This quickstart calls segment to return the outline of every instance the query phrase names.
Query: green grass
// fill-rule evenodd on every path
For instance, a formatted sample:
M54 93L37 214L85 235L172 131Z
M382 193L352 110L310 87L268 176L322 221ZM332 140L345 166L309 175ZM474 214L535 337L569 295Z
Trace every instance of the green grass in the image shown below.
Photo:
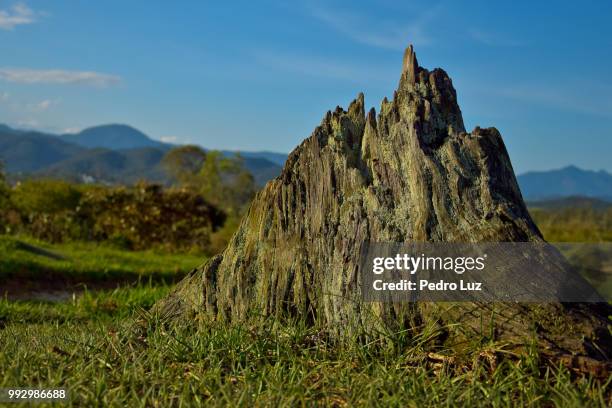
M17 238L0 234L0 279L18 279L28 281L50 281L58 278L81 282L125 281L132 282L140 280L167 281L175 281L205 260L204 255L188 254L167 254L150 251L126 251L89 243L50 244L24 237Z
M355 406L560 406L610 406L610 396L605 393L610 382L598 382L586 377L574 377L564 369L542 368L535 353L514 361L502 361L494 370L485 360L458 364L450 361L435 364L427 358L428 342L424 335L409 339L399 333L388 343L333 345L315 329L298 323L283 324L272 322L258 326L228 326L220 323L197 327L157 328L142 336L133 335L132 318L120 319L128 311L147 307L167 290L144 286L114 291L80 295L78 299L64 303L0 302L0 345L0 387L67 388L71 399L70 406L197 406L204 404L227 406ZM117 307L102 306L113 302Z
M443 356L450 351L437 349L428 340L432 330L411 338L404 333L391 334L388 342L334 344L315 328L296 322L269 321L258 326L215 324L167 327L152 324L146 333L139 333L134 326L135 318L155 321L146 311L172 288L171 283L205 259L202 255L172 255L147 251L131 252L88 244L51 245L25 238L0 236L0 279L22 279L29 282L57 277L85 282L93 289L96 282L121 281L123 286L110 290L88 290L77 292L58 302L0 300L0 387L67 388L72 406L162 407L179 406L399 406L403 407L444 406L511 406L604 407L612 405L610 390L612 378L602 381L544 365L535 351L514 359L487 360L488 355L495 355L495 345L486 343L484 357L459 360L432 358L431 351Z
M168 293L171 286L163 284L154 284L150 283L126 286L111 290L95 291L85 291L79 294L75 294L68 300L62 302L48 301L34 301L26 300L12 301L5 298L0 299L0 326L9 322L23 324L43 324L49 322L59 323L70 322L88 322L94 320L122 319L131 316L138 311L150 308L159 299Z

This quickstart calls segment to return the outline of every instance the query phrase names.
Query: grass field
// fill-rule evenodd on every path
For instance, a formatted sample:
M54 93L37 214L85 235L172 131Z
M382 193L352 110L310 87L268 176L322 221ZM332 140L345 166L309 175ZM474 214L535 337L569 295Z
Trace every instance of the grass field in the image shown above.
M490 353L466 362L447 357L448 351L432 348L428 340L437 333L426 328L420 336L412 337L404 333L391 334L385 343L352 342L342 345L331 343L315 328L296 322L273 322L252 327L217 324L198 327L159 328L143 335L133 328L136 320L155 319L146 312L154 302L168 293L175 281L204 260L203 256L182 254L174 255L152 252L130 252L87 244L52 245L24 238L0 237L0 283L15 282L26 289L22 300L0 299L0 387L66 388L73 406L152 406L156 407L213 405L248 406L443 406L610 406L612 402L610 391L612 379L599 380L542 364L535 351L519 359L493 361L488 358L496 353L495 344L481 344ZM35 296L40 282L65 292L65 296L53 297Z
M468 367L443 358L444 351L429 352L427 338L433 331L411 339L401 333L392 336L386 344L354 344L341 347L327 342L316 330L297 323L275 324L253 327L217 325L197 328L176 328L170 331L159 329L139 338L131 328L133 312L147 318L143 310L167 291L168 287L140 287L80 295L74 301L57 303L0 301L0 345L0 387L64 387L70 392L71 404L81 406L197 406L204 403L235 406L299 406L319 404L334 406L370 405L375 406L560 406L610 406L609 382L600 382L584 377L574 377L564 369L542 368L535 353L516 361L504 361L494 369L484 361L475 361Z

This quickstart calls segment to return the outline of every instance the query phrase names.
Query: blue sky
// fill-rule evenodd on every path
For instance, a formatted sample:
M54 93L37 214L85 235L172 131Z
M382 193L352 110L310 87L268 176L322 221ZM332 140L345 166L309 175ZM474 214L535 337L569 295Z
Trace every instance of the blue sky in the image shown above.
M55 132L71 131L102 123L128 123L155 138L178 143L195 143L214 148L289 152L312 132L327 110L346 105L362 90L366 96L366 105L378 108L383 96L391 96L399 78L403 48L413 42L421 65L427 68L443 67L453 79L468 130L477 125L497 127L502 133L517 172L555 168L573 164L589 169L612 169L612 1L588 2L392 1L364 2L259 1L228 4L204 1L0 1L0 123Z

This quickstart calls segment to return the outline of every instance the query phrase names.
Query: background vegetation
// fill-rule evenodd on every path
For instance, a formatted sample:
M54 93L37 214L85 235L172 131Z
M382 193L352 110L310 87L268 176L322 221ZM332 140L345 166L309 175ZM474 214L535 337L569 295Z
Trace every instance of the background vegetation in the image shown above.
M205 152L196 146L184 146L169 151L163 159L164 167L175 183L170 187L141 182L131 187L76 184L50 179L32 179L19 182L10 188L0 168L0 232L7 234L25 235L54 243L79 241L102 243L125 249L141 250L154 249L185 252L216 253L224 247L246 206L256 191L254 179L244 168L241 157L227 157L218 152Z
M530 208L530 212L536 223L546 238L550 242L612 242L612 204L605 207L586 206L578 207L544 208L539 207Z

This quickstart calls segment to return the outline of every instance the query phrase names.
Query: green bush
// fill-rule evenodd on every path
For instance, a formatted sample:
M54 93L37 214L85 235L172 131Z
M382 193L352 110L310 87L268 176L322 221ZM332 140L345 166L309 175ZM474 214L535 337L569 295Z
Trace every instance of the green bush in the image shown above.
M120 246L135 249L144 249L154 247L206 250L210 243L210 234L222 226L225 220L225 215L194 192L184 189L163 190L161 186L142 184L132 188L107 188L91 189L84 193L76 213L83 225L83 239L98 241L108 241Z
M4 189L0 188L0 193L4 192L4 204L0 208L1 232L21 233L50 242L79 241L91 241L104 243L116 248L137 250L153 248L172 250L193 250L199 252L210 252L210 236L223 225L226 217L224 213L209 203L199 193L186 189L164 189L159 185L142 184L132 187L81 186L53 180L28 180L11 189L4 183Z
M78 207L82 194L78 187L66 182L55 180L26 180L16 185L10 192L10 204L4 213L7 224L5 228L8 232L14 231L19 232L26 232L32 236L54 242L62 241L79 234L80 228L78 222L75 218L75 212Z

